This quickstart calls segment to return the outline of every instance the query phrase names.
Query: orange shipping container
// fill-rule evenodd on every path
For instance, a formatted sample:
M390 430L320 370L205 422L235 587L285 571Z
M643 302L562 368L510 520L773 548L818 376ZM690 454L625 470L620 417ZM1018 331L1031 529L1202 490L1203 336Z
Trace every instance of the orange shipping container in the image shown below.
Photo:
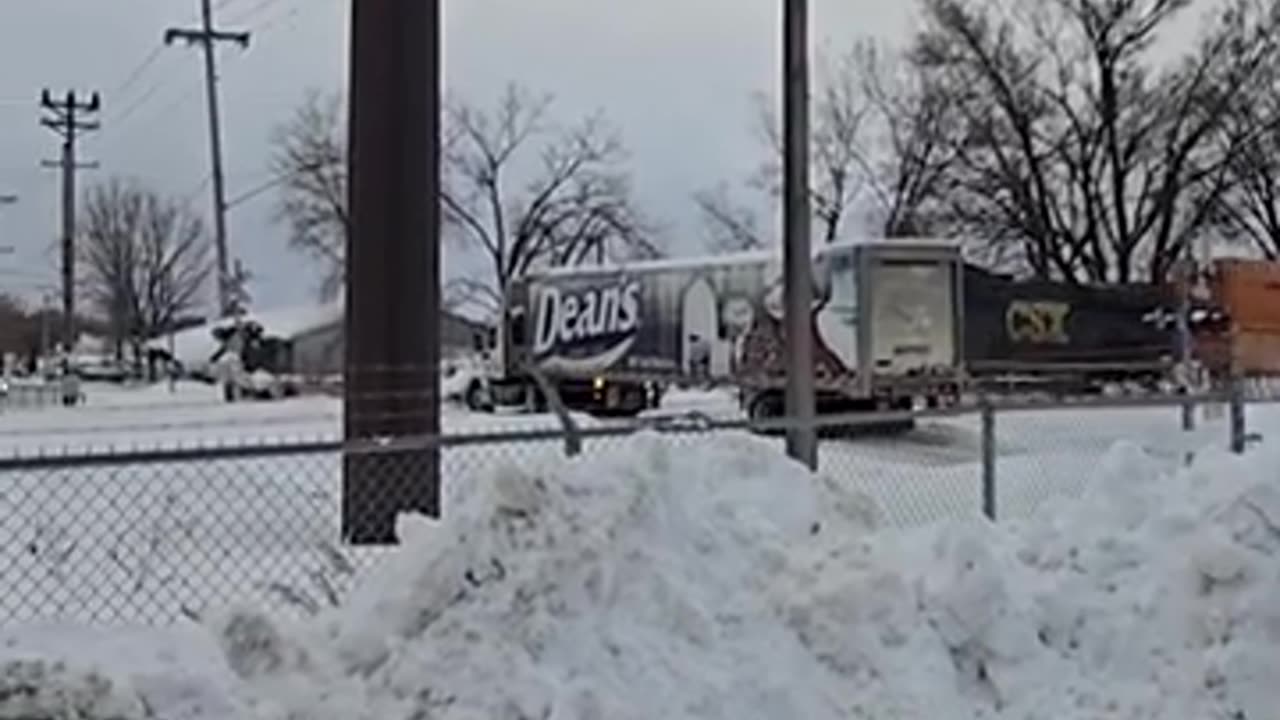
M1232 337L1232 360L1235 371L1245 376L1280 375L1280 332L1237 330Z
M1280 332L1239 330L1222 334L1208 334L1197 337L1197 359L1208 367L1215 375L1226 376L1236 373L1247 377L1270 376L1280 376Z
M1215 261L1212 287L1214 298L1231 317L1234 328L1239 331L1280 333L1280 262L1230 259Z

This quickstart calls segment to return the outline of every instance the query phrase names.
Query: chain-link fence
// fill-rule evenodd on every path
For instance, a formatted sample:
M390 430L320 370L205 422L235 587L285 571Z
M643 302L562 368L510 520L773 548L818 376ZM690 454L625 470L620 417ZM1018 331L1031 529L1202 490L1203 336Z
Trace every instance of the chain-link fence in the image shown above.
M59 383L41 380L25 379L8 379L0 378L0 411L33 409L53 406L62 403L62 388Z
M691 414L639 422L593 424L568 432L546 424L530 429L457 431L438 437L347 445L335 439L302 442L237 440L233 444L122 450L79 450L50 455L21 452L0 461L0 624L48 620L111 624L163 624L239 602L268 603L306 612L337 602L361 568L377 561L385 547L343 544L345 525L370 520L385 522L401 507L431 508L430 460L438 449L444 486L488 481L503 464L524 464L567 454L588 458L616 451L638 429L662 433L670 442L691 447L723 434L758 432L782 448L786 420L754 426L746 421ZM822 419L819 470L841 484L874 497L889 525L912 525L946 519L978 519L985 511L1000 520L1024 518L1050 498L1078 494L1101 458L1121 439L1131 443L1148 461L1173 469L1203 447L1242 449L1250 443L1246 425L1280 422L1280 404L1243 404L1244 392L1233 397L1197 397L1196 429L1182 432L1178 397L1133 401L1101 399L1082 405L989 404L942 411Z

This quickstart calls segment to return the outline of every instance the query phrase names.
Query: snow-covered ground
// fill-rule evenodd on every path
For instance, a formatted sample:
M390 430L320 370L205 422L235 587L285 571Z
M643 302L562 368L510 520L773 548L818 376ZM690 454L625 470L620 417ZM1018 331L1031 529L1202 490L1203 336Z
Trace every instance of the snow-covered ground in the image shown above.
M74 704L94 718L457 719L542 717L569 720L600 718L1001 718L1071 720L1184 717L1271 718L1280 663L1275 597L1280 591L1280 453L1264 444L1243 458L1203 449L1190 469L1178 469L1132 441L1071 461L1081 491L1018 521L894 527L887 509L834 470L811 475L783 459L772 441L738 434L688 440L644 433L572 462L546 454L520 462L495 461L479 482L448 482L444 523L404 518L405 545L362 574L343 603L293 621L253 604L230 607L163 631L109 631L31 625L7 632L0 643L0 717L41 717L35 708Z
M927 422L907 437L824 441L819 481L781 459L779 441L734 433L590 439L580 460L565 464L554 441L452 448L444 452L448 521L398 553L337 549L339 458L326 454L122 467L109 466L0 474L0 623L10 628L0 658L74 658L77 667L0 666L0 698L13 682L64 688L76 697L129 704L141 697L163 717L248 718L244 702L256 693L290 705L320 700L335 717L360 718L364 701L396 718L454 697L434 718L927 717L931 701L949 717L1161 717L1185 714L1163 707L1143 716L1122 714L1141 700L1106 685L1107 667L1148 690L1190 679L1212 685L1189 703L1224 693L1236 647L1215 668L1177 654L1201 621L1245 627L1234 615L1253 589L1211 612L1170 582L1193 577L1201 546L1233 563L1241 554L1208 522L1254 479L1277 485L1275 455L1264 445L1243 461L1220 455L1228 437L1224 418L1208 420L1193 434L1179 433L1177 409L1019 412L998 417L998 530L980 523L979 432L974 417ZM0 414L0 454L338 437L339 402L328 397L226 405L211 387L184 385L136 390L91 387L88 407ZM448 408L443 419L448 433L556 426L552 417L494 417ZM663 413L736 414L731 395L682 392L669 398ZM308 607L323 615L296 627L259 614L221 615L218 609L245 603L294 620ZM1251 407L1251 428L1280 430L1277 407ZM1053 497L1091 498L1027 520ZM1038 692L1052 694L1054 714L1026 714ZM1131 609L1162 593L1176 596L1170 609ZM1248 568L1274 585L1278 572L1264 557ZM110 693L86 671L120 669ZM330 596L355 583L344 609L328 609ZM1173 477L1190 450L1198 456L1195 473ZM169 632L128 629L144 623L177 623ZM67 623L114 624L88 636ZM992 706L998 696L1006 714L952 709ZM925 525L946 519L963 523L948 532ZM1250 518L1239 502L1228 530ZM32 673L59 674L59 683L35 683ZM1029 627L1047 632L1049 639L1026 643ZM1111 592L1118 573L1135 588ZM1123 654L1106 637L1132 639ZM14 708L0 699L0 719Z

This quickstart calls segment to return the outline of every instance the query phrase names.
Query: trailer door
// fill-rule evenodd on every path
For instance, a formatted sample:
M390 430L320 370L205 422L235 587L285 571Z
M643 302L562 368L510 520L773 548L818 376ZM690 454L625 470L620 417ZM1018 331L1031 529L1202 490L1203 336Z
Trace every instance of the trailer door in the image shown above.
M819 270L828 286L829 298L816 315L815 324L819 342L839 360L845 372L857 371L859 360L858 351L859 321L857 264L853 253L832 253L825 257Z
M936 260L885 260L875 262L870 277L872 305L872 350L876 374L904 375L953 366L956 360L953 263Z

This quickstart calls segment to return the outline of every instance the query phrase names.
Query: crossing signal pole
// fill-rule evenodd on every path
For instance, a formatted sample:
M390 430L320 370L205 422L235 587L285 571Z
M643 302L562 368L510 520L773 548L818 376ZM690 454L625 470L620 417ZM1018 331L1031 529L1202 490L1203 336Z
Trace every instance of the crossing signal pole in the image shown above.
M215 29L211 0L201 0L202 24L200 28L170 28L165 32L164 39L166 46L180 39L192 46L199 45L203 49L212 171L212 186L214 197L214 220L219 314L224 317L232 313L234 302L232 285L233 281L228 253L225 192L220 131L220 120L217 89L216 44L220 42L231 42L247 49L250 39L250 32L226 32Z
M74 348L76 337L75 278L76 172L81 169L93 169L99 166L96 162L84 163L77 161L76 142L80 134L99 129L99 122L86 118L100 111L100 99L97 92L92 93L88 101L79 100L74 91L70 91L61 99L55 99L49 90L45 89L41 96L41 107L46 113L40 122L63 138L60 161L42 161L43 167L60 168L62 172L62 245L61 249L62 269L62 339L64 350L68 355Z

